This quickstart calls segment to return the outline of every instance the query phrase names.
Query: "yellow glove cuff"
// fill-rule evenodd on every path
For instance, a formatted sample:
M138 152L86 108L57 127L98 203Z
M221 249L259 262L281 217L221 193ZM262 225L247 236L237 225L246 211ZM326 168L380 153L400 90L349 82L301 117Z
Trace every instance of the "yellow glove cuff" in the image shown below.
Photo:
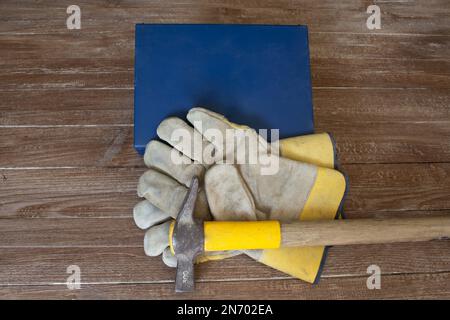
M329 133L321 133L317 134L313 134L288 138L280 140L280 152L281 156L294 160L302 162L314 164L321 167L330 168L335 168L336 162L336 155L334 142Z
M300 215L300 220L315 220L326 219L331 220L335 218L345 193L346 183L344 176L338 171L331 169L318 167L317 176L309 197ZM325 254L326 248L322 247L302 247L273 249L263 250L258 261L290 275L308 282L313 283L317 280Z

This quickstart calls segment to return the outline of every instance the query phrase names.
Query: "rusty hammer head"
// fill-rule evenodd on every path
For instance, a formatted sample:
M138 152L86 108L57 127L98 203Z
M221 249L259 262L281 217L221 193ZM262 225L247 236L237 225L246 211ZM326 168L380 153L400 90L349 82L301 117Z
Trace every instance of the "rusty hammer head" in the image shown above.
M177 269L175 286L177 292L186 292L193 291L194 287L194 265L195 259L204 249L204 236L203 221L194 218L194 211L199 185L198 179L194 177L191 183L190 188L184 200L183 205L178 215L173 228L172 239L172 245L177 261Z

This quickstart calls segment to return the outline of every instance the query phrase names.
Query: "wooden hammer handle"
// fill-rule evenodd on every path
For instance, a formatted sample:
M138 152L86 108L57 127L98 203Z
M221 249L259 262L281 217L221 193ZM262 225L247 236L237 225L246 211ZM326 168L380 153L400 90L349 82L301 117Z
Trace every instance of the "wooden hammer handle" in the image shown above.
M340 245L361 244L425 241L430 240L450 237L450 216L446 217L411 218L391 219L358 219L323 221L303 221L286 224L281 224L281 247L306 246Z

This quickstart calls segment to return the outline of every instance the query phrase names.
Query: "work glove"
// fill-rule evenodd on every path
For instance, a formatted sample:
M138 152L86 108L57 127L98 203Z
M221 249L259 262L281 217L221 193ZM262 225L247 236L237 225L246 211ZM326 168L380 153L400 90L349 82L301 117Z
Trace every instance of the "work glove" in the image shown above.
M276 174L263 175L261 164L215 165L204 164L204 155L179 145L173 138L173 131L182 127L195 133L204 150L209 148L216 151L217 157L213 163L223 159L227 152L223 143L212 140L206 133L210 128L223 132L227 129L243 129L252 136L257 136L256 132L248 128L231 123L221 115L199 108L194 108L188 114L187 119L194 125L194 129L180 119L170 118L162 122L158 130L159 137L175 147L187 157L197 161L175 166L169 157L172 150L169 146L156 141L149 142L145 157L146 164L175 178L177 183L162 183L169 177L153 169L145 173L139 182L138 193L150 201L138 204L135 209L135 220L139 227L149 227L170 217L175 218L187 191L187 186L194 175L201 178L208 168L205 179L206 186L199 194L195 213L208 218L211 213L216 220L259 220L274 219L282 221L291 221L297 219L331 219L335 217L345 189L345 179L338 171L304 163L305 162L318 163L323 166L333 167L335 162L333 143L327 134L311 135L280 140L280 151L282 156L304 161L300 162L281 157L278 159L279 167ZM261 262L291 275L310 282L314 281L318 275L324 252L323 246L315 248L291 248L245 251L248 255ZM176 261L168 248L168 232L170 221L150 228L145 237L144 246L147 254L154 255L163 251L163 259L168 265L175 266ZM236 254L236 251L215 256L221 258ZM259 142L264 145L264 141L256 137ZM260 157L269 157L264 152ZM205 190L208 198L206 203Z
M162 260L169 267L176 267L176 259L169 249L168 234L171 221L175 219L182 206L191 181L194 176L200 180L200 187L194 212L196 217L206 221L211 219L209 208L203 186L203 177L208 167L215 162L213 158L205 162L203 150L213 150L214 146L203 139L202 135L191 126L179 118L172 117L166 119L158 126L157 133L160 138L179 149L177 161L173 161L172 157L174 148L157 140L152 140L147 144L144 156L144 162L149 169L140 177L138 185L138 196L145 198L134 207L133 214L136 225L142 229L148 229L144 238L144 249L146 254L150 256L159 256L162 252ZM197 257L197 263L212 260L221 259L239 254L239 251L229 251L225 252L215 252ZM173 141L173 132L181 129L188 133L189 144L184 146ZM190 147L199 144L202 150L198 151Z

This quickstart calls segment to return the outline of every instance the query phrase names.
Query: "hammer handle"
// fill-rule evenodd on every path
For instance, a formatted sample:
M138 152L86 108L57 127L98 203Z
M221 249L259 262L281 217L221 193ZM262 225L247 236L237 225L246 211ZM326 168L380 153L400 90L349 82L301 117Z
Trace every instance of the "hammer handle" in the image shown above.
M272 249L282 247L321 246L334 245L368 244L383 243L424 241L450 237L450 215L441 217L388 219L323 220L319 221L300 221L287 224L281 224L277 221L226 222L222 221L205 222L204 228L205 234L205 251L230 250Z
M281 246L285 247L296 246L314 246L337 245L366 244L425 241L442 238L450 237L450 216L446 217L411 218L391 219L358 219L323 221L305 221L281 225Z

